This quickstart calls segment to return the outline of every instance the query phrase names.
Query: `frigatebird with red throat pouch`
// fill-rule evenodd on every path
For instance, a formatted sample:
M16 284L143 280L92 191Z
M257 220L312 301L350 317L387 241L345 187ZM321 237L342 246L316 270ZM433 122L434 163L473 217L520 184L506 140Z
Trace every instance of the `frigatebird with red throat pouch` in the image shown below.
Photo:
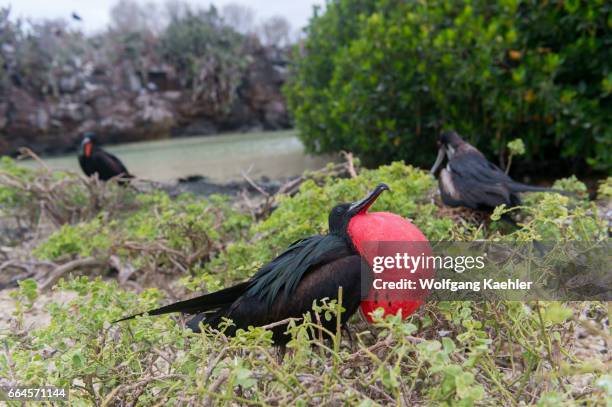
M100 180L107 181L113 178L118 178L120 184L125 184L126 180L133 177L128 171L123 163L117 157L98 146L96 135L90 132L84 134L79 151L78 157L81 168L86 175L90 177L96 174Z
M281 254L258 270L249 280L222 290L148 311L149 316L178 312L196 315L186 324L195 332L199 332L202 324L218 329L226 317L234 322L224 331L228 335L234 335L237 329L246 329L250 326L263 326L289 318L300 318L312 310L313 301L325 298L336 300L341 286L343 294L342 306L345 310L340 319L343 325L357 311L362 297L362 267L369 267L355 247L349 230L352 220L365 215L368 209L388 186L381 183L364 198L356 202L337 205L331 211L328 219L329 233L325 235L316 235L294 242ZM290 339L285 325L272 327L273 340L276 345L285 345ZM322 326L334 332L336 321L322 320ZM144 314L137 314L120 320L127 320ZM367 233L367 228L362 231Z

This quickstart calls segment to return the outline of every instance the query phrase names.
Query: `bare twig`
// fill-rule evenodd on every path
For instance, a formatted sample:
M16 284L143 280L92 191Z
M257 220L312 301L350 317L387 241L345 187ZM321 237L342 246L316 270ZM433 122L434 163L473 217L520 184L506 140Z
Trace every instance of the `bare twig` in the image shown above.
M357 177L357 173L354 166L353 155L351 152L344 151L340 152L346 161L347 169L351 178L355 178Z
M292 321L296 321L298 322L302 320L302 318L287 318L276 322L261 326L261 328L265 329L269 329L290 323Z
M41 158L30 149L26 147L22 147L18 150L20 154L19 159L30 158L34 160L42 167L47 171L50 171L49 167L46 164Z
M203 378L203 383L207 383L213 371L221 360L222 360L226 353L228 349L229 348L225 347L221 349L221 350L215 357L214 359L210 360L204 373Z
M270 197L270 194L267 192L251 179L248 175L248 174L251 170L251 168L248 169L247 172L241 171L241 174L244 179L254 188L259 192L266 197Z
M145 378L129 385L124 384L116 387L106 396L100 405L101 407L105 407L113 404L112 402L121 394L129 391L141 388L154 381L162 381L170 379L184 378L184 375L176 374L169 374L158 376Z
M354 158L351 152L342 152L345 161L324 167L320 169L291 179L282 185L275 194L268 193L249 177L250 168L247 172L242 172L242 176L247 182L251 186L263 195L265 199L256 208L244 193L242 195L246 206L251 213L252 217L256 219L264 217L274 208L277 201L277 197L284 195L292 196L298 192L302 183L309 179L313 179L318 180L323 179L327 176L348 176L352 178L357 177L357 171L354 165Z
M132 274L136 271L132 265L128 263L123 265L120 259L116 255L112 255L109 259L109 265L114 268L118 271L118 280L119 284L123 284L130 278Z
M212 403L212 395L215 394L219 387L228 379L230 374L229 369L224 369L217 378L210 386L208 389L209 393L204 401L203 405L211 405Z
M52 287L63 275L80 267L89 267L100 266L105 263L97 259L90 257L86 257L88 258L77 259L64 264L58 267L53 271L50 274L47 280L40 285L40 291L42 292L46 291Z

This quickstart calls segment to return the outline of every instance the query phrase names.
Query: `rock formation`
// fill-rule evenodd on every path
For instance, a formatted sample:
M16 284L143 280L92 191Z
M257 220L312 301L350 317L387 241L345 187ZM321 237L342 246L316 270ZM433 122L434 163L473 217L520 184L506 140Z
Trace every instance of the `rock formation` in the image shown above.
M103 143L146 140L180 136L212 134L224 131L241 131L288 128L290 123L281 89L287 77L288 51L272 47L265 47L254 40L245 44L246 64L229 108L221 111L200 100L192 88L183 84L172 66L162 63L149 65L145 73L140 71L127 62L117 65L102 62L98 59L75 59L54 73L54 89L45 93L38 92L12 72L11 64L4 63L4 82L0 88L0 154L15 154L19 147L27 146L39 153L59 153L74 150L80 134L85 131L95 131ZM2 56L6 60L15 50L5 49Z

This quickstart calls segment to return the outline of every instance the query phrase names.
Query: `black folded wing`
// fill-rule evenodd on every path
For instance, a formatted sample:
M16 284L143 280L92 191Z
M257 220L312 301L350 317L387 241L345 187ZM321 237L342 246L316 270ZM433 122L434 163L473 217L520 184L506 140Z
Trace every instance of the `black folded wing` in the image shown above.
M459 197L455 198L461 206L463 206L474 209L489 210L499 205L504 204L511 206L521 205L520 198L514 192L510 186L515 182L498 167L485 159L482 155L476 152L469 152L458 155L451 160L448 165L450 169L453 186Z
M343 238L333 235L315 235L308 238L295 242L284 252L259 270L250 280L250 286L247 292L247 296L254 296L270 305L274 302L277 297L278 293L282 291L285 299L293 293L306 272L316 267L353 254L352 249Z
M254 308L258 308L266 312L278 298L281 291L285 301L293 294L307 272L316 268L350 256L354 256L352 249L343 238L331 235L316 235L296 242L269 263L263 266L250 280L222 290L169 305L149 311L149 315L159 315L174 312L179 312L191 314L214 312L216 317L232 317L227 312L237 300L248 300ZM143 314L138 314L121 319L120 321L130 319ZM353 274L358 276L358 267ZM253 315L254 320L259 318Z
M97 172L100 179L105 181L121 175L124 178L130 178L132 177L124 165L116 156L101 149L97 149L91 157L91 160L93 172Z

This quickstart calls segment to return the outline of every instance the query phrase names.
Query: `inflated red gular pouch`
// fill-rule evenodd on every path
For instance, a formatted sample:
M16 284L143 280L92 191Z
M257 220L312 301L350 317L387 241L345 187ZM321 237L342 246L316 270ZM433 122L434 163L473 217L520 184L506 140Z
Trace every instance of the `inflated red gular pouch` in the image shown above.
M348 226L348 233L355 247L373 270L375 260L380 267L381 259L392 257L397 260L399 253L399 262L387 261L387 267L381 272L372 274L374 279L378 279L375 284L381 287L383 282L407 284L406 280L413 280L415 289L405 289L389 288L389 284L384 288L370 288L367 298L361 301L361 310L368 321L372 322L371 312L380 307L384 309L385 315L396 315L401 309L401 316L405 318L415 312L422 304L427 294L427 290L421 289L418 280L433 277L434 268L426 268L423 263L416 268L414 262L406 261L407 256L414 258L432 255L432 250L428 240L420 230L408 220L398 215L387 212L364 212L353 217Z

